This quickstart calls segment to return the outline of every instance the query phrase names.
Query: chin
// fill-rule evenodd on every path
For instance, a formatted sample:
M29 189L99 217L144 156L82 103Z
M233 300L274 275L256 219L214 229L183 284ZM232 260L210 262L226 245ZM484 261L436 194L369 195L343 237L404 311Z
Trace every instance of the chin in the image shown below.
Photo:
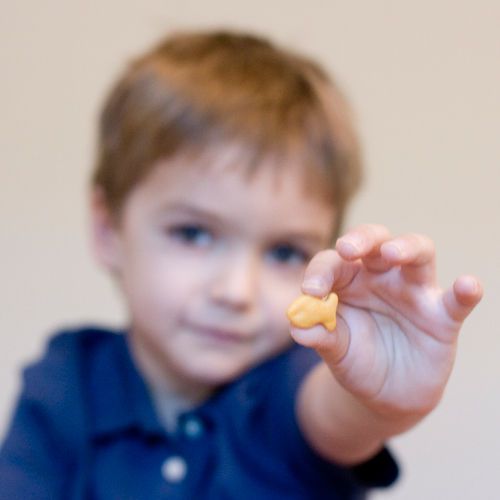
M195 366L185 366L185 374L190 378L194 380L198 383L215 387L229 383L238 378L246 372L253 366L249 363L243 364L228 364L226 359L226 363L208 362L203 362Z

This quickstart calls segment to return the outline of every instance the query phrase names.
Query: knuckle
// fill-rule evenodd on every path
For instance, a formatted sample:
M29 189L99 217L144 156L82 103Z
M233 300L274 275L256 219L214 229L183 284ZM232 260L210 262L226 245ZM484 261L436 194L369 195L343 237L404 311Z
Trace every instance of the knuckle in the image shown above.
M414 248L417 252L421 254L423 253L430 256L434 255L435 251L435 245L433 240L428 236L424 234L418 233L409 233L401 237L402 242L407 244Z
M310 264L314 265L318 264L322 265L329 262L333 261L335 258L336 252L332 249L325 249L320 251L314 255L310 262Z

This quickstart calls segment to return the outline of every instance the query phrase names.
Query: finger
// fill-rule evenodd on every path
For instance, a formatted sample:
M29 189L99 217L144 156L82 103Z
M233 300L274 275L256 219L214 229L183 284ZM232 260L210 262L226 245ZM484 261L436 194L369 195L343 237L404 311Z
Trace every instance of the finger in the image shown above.
M349 260L357 259L372 253L379 248L382 243L390 238L390 232L385 226L373 224L367 224L358 226L347 233L337 240L336 249L343 258Z
M454 321L461 322L466 318L482 298L483 293L483 289L481 284L477 278L473 276L466 275L458 278L454 283L452 287L443 294L443 300L445 308L448 314Z
M335 250L329 249L318 252L311 260L306 268L302 285L302 291L307 294L319 297L323 297L330 293L333 288L338 289L345 287L353 280L360 268L359 262L355 263L348 262L341 258Z
M380 248L383 243L390 239L391 236L389 231L385 226L372 224L359 226L337 240L336 248L341 256L347 260L352 260L361 258L365 267L370 271L375 272L384 272L391 268L393 265L384 259L380 253Z
M385 243L381 247L381 254L385 260L392 264L401 266L401 272L404 278L408 281L419 284L433 284L436 278L435 261L435 247L433 242L428 236L417 234L408 234L391 240Z

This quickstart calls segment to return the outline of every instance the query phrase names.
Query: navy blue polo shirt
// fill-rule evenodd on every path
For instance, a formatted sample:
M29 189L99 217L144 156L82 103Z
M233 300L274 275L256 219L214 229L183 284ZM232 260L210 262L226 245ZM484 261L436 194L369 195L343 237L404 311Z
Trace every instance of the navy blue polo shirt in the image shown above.
M390 485L397 477L397 466L386 449L371 460L355 468L345 468L326 461L313 452L300 433L295 417L294 407L296 391L304 376L318 360L315 352L297 345L256 367L239 379L223 387L205 403L181 415L175 433L167 433L156 415L151 395L133 363L127 346L126 335L97 328L87 328L59 333L53 337L43 358L24 371L24 385L8 433L0 451L0 499L16 500L71 499L139 500L172 499L361 499L370 487Z

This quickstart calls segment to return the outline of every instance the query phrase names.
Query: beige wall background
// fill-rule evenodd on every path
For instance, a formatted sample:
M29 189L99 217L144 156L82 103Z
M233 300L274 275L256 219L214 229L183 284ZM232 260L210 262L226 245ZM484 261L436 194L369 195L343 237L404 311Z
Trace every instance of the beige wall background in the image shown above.
M463 271L477 274L485 282L486 298L464 327L456 367L441 407L418 427L392 442L403 466L403 478L392 491L373 495L377 499L497 499L500 452L500 334L498 324L500 289L500 137L500 4L499 0L341 1L269 1L239 2L220 0L208 2L161 0L20 1L3 3L0 24L0 128L0 280L0 433L4 433L19 384L19 369L40 352L48 334L59 326L83 322L119 323L123 313L112 286L92 262L87 241L86 183L93 156L95 117L103 95L124 62L169 30L190 27L224 26L252 29L316 57L332 71L351 97L359 118L367 159L367 182L351 213L349 223L378 222L388 225L394 232L419 231L434 237L438 251L439 278L444 287Z

